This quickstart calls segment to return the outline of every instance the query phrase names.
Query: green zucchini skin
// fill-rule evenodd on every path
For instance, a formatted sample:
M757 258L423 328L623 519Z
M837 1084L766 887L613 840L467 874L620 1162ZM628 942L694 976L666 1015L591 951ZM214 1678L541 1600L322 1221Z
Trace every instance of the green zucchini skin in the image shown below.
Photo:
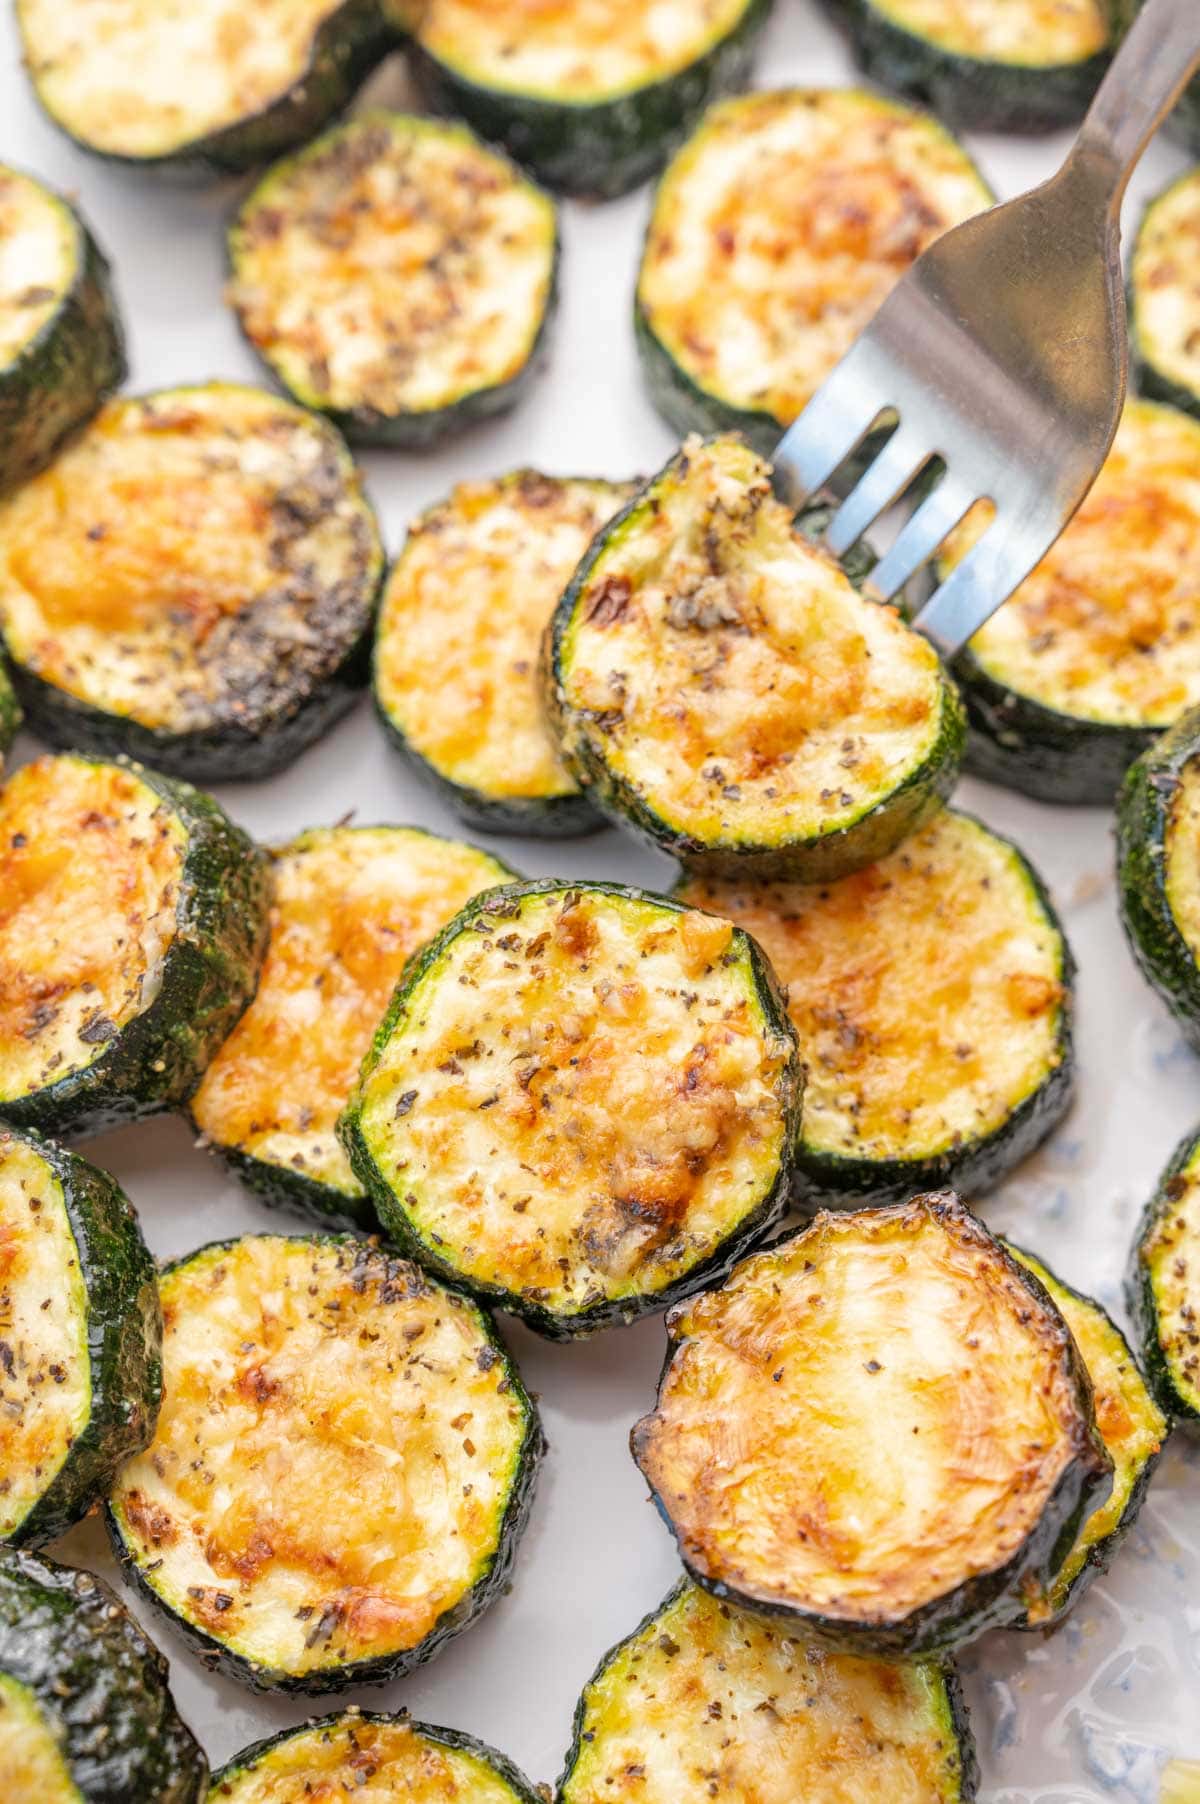
M703 387L675 361L653 328L639 293L634 296L634 329L644 384L652 404L666 423L681 437L693 431L709 437L728 432L739 432L760 456L771 457L784 429L773 415L765 411L740 408ZM863 444L861 454L865 462L873 445L881 446L884 439L873 436Z
M188 839L177 910L178 931L164 959L159 992L146 1010L132 1019L92 1064L21 1098L0 1102L0 1116L8 1125L78 1138L173 1107L185 1097L253 994L268 928L269 878L265 856L210 796L186 783L119 759L185 823Z
M1194 156L1200 157L1200 78L1194 78L1182 94L1164 128L1167 134ZM1114 34L1118 42L1132 24L1145 0L1108 0L1108 9L1112 18Z
M1166 1003L1193 1047L1200 1051L1200 966L1183 936L1169 900L1166 838L1173 806L1182 783L1185 768L1200 751L1200 709L1192 709L1155 742L1130 769L1119 794L1116 816L1118 899L1122 924L1133 956L1144 977Z
M152 1439L161 1397L161 1319L154 1262L145 1244L135 1210L113 1176L36 1134L0 1127L0 1154L11 1139L30 1147L61 1188L86 1290L91 1397L88 1420L51 1484L9 1538L11 1545L38 1545L62 1534L105 1494L120 1467Z
M1143 243L1155 222L1155 214L1164 204L1168 205L1181 191L1196 188L1195 171L1188 171L1149 201L1143 211L1130 265L1127 287L1127 310L1129 322L1130 351L1138 392L1145 397L1176 408L1200 419L1200 391L1173 378L1159 366L1143 316L1143 291L1139 279L1139 264Z
M16 1549L0 1549L0 1671L32 1693L59 1745L84 1804L203 1804L208 1782L208 1761L176 1710L169 1688L167 1663L108 1586L92 1575Z
M1138 1340L1147 1381L1157 1401L1168 1417L1191 1426L1200 1421L1200 1387L1196 1387L1196 1397L1185 1395L1180 1377L1176 1374L1163 1344L1159 1305L1149 1261L1151 1237L1186 1188L1200 1153L1200 1134L1190 1133L1177 1145L1138 1223L1127 1270L1125 1289L1126 1299Z
M465 77L424 49L418 32L410 41L410 65L420 93L432 110L464 118L486 140L500 144L551 189L609 200L641 184L663 164L677 134L687 129L712 101L743 88L749 79L759 39L770 14L774 0L748 0L741 18L724 39L686 68L614 99L587 104L551 101L539 97L491 90Z
M241 1750L212 1776L209 1800L214 1804L224 1795L222 1788L230 1786L258 1761L289 1742L346 1724L351 1727L356 1723L387 1725L403 1722L415 1737L435 1748L469 1755L486 1765L511 1791L514 1804L545 1804L544 1794L535 1790L509 1759L487 1744L463 1731L415 1721L405 1715L397 1716L354 1709L349 1712L310 1720L298 1729L287 1729L261 1739Z
M3 760L22 722L23 716L5 666L0 662L0 771L3 771Z
M401 753L427 788L466 826L481 833L558 840L585 837L604 829L606 822L582 792L543 797L506 798L485 796L481 791L453 781L415 750L410 741L377 701L376 713L391 744Z

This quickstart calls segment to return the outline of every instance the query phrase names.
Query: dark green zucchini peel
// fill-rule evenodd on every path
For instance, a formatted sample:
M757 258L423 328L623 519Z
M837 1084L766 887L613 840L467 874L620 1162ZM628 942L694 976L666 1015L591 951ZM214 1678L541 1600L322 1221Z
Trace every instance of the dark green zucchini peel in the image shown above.
M1127 1294L1149 1382L1164 1412L1189 1422L1200 1420L1200 1135L1190 1134L1177 1147L1144 1212L1134 1244L1127 1283Z
M1141 394L1200 417L1200 340L1196 332L1198 298L1200 294L1200 171L1190 169L1148 203L1142 217L1130 264L1129 301L1130 346Z
M1117 868L1121 917L1129 945L1142 973L1167 1004L1191 1044L1200 1051L1200 708L1194 708L1147 750L1128 772L1117 805Z

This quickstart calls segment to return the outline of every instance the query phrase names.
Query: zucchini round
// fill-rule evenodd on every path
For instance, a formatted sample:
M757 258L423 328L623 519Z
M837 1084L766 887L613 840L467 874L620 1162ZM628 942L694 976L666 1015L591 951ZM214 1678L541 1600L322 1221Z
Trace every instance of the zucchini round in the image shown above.
M547 692L566 761L598 808L695 870L820 882L880 859L931 816L955 783L965 735L960 703L932 648L891 609L860 597L843 569L794 525L790 511L771 494L771 469L737 436L691 440L594 541L556 610L548 643Z
M267 929L268 887L265 860L210 796L142 767L61 754L23 766L0 788L0 1115L8 1124L77 1136L170 1107L188 1092L254 991Z
M846 1804L851 1799L890 1804L971 1804L979 1776L966 1709L954 1667L936 1662L893 1664L834 1653L804 1644L684 1581L636 1630L606 1655L579 1699L573 1743L557 1793L559 1804L671 1804L709 1796L740 1804Z
M1130 262L1129 317L1131 348L1140 393L1200 417L1200 269L1200 170L1190 170L1146 205Z
M688 1574L716 1596L776 1620L787 1632L850 1651L909 1658L963 1642L1013 1619L1053 1581L1082 1524L1111 1494L1113 1468L1095 1423L1089 1379L1069 1331L1044 1290L949 1192L882 1209L819 1215L805 1232L743 1263L724 1287L674 1310L668 1318L670 1347L655 1410L633 1428L632 1452L675 1536Z
M204 1804L209 1770L202 1751L177 1713L168 1685L168 1666L108 1586L92 1575L10 1548L0 1548L0 1796L9 1804Z
M210 1063L190 1103L192 1119L203 1136L242 1180L272 1204L288 1206L327 1224L372 1229L376 1216L335 1134L337 1118L354 1087L362 1058L408 957L478 892L510 881L515 873L483 851L412 828L339 828L310 830L273 854L274 887L268 948L254 999Z
M822 89L755 93L712 108L667 168L656 193L637 284L635 314L640 354L651 397L677 432L740 430L767 456L918 254L946 230L990 205L993 197L965 151L932 117L865 91Z
M22 172L0 165L0 240L6 249L0 273L0 490L17 485L48 463L68 435L91 416L104 398L123 381L126 370L123 336L106 260L79 214L65 199Z
M110 1528L129 1577L211 1664L257 1689L322 1693L403 1676L471 1622L506 1583L543 1445L536 1412L489 1320L476 1305L370 1242L347 1237L263 1235L211 1245L167 1268L159 1278L164 1321L164 1400L154 1441L122 1471L110 1500Z
M260 388L214 383L112 401L51 468L0 504L0 631L31 726L54 744L105 753L125 752L172 774L208 781L260 778L284 766L349 708L367 679L372 616L384 566L377 524L345 445L328 425Z
M1049 132L1069 126L1083 116L1109 61L1110 27L1104 0L950 0L826 0L846 22L860 68L872 80L936 111L951 126L970 131Z
M796 1185L804 1202L892 1201L944 1183L975 1194L994 1185L1042 1141L1069 1108L1072 1094L1073 959L1045 888L1017 848L969 816L945 810L876 866L825 885L684 881L680 899L728 918L756 938L785 990L807 1073Z
M23 1544L47 1541L62 1533L106 1493L123 1463L146 1446L154 1431L161 1394L161 1324L155 1270L132 1207L115 1179L77 1156L34 1135L0 1127L0 1473L0 1540Z
M1131 767L1120 793L1117 810L1117 870L1121 920L1133 954L1144 976L1170 1008L1190 1043L1200 1051L1200 708L1193 708Z
M512 407L531 380L555 297L558 248L557 215L552 201L500 153L487 147L464 126L379 111L358 116L270 169L244 201L229 230L230 300L249 343L298 402L332 418L352 440L417 448Z
M186 5L163 6L162 0L110 0L99 19L89 0L15 0L25 59L38 101L54 123L86 150L138 166L200 166L223 172L242 171L310 137L345 104L389 47L374 0L267 0L250 9L233 0L188 0Z
M412 0L384 0L384 10L400 30L411 28L410 62L420 90L435 108L464 117L486 140L499 143L551 187L608 198L636 186L663 163L672 138L691 125L711 99L744 86L773 0L659 0L650 13L641 0L493 0L429 0L414 22Z
M1011 1255L1038 1279L1066 1322L1085 1365L1092 1386L1097 1425L1113 1466L1113 1489L1109 1498L1082 1526L1071 1549L1045 1594L1030 1603L1023 1626L1038 1629L1056 1624L1077 1603L1092 1581L1106 1570L1138 1513L1171 1424L1152 1396L1123 1333L1100 1304L1069 1287L1032 1254L1009 1243Z
M1194 156L1200 156L1200 77L1194 77L1185 90L1163 129ZM1145 0L1105 0L1112 19L1114 32L1118 40L1133 22Z
M665 898L611 883L550 881L515 886L475 899L411 962L375 1038L340 1128L351 1163L395 1241L432 1269L492 1299L551 1338L570 1338L655 1310L723 1268L778 1217L787 1202L802 1083L793 1031L764 958L740 930Z
M542 1798L505 1757L464 1733L412 1721L406 1717L350 1711L284 1731L243 1750L213 1777L208 1804L307 1804L311 1799L352 1799L360 1790L368 1801L406 1800L406 1804L545 1804Z
M1193 1421L1200 1420L1200 1135L1188 1135L1176 1149L1142 1217L1135 1242L1127 1286L1129 1308L1136 1325L1149 1382L1162 1408L1171 1416Z
M548 619L592 538L633 492L631 486L594 480L551 478L526 468L490 482L462 484L414 522L384 590L374 652L374 691L378 710L391 738L462 820L479 830L556 837L591 831L601 822L566 769L546 723L538 677L540 644Z
M1187 708L1200 702L1200 618L1192 604L1191 573L1200 559L1200 424L1174 409L1134 400L1126 407L1112 450L1092 490L1050 553L954 661L969 719L968 769L1042 801L1110 805L1128 765ZM942 578L969 549L977 528L970 517L948 540L938 569Z

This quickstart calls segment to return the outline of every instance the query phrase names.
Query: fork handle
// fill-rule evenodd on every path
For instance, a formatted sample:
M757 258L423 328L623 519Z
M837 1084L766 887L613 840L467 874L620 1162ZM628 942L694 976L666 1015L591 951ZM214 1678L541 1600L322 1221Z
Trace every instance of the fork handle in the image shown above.
M1082 169L1087 167L1108 192L1109 207L1117 209L1133 169L1151 135L1167 115L1200 62L1200 3L1196 0L1147 0L1119 49L1090 107L1069 162Z

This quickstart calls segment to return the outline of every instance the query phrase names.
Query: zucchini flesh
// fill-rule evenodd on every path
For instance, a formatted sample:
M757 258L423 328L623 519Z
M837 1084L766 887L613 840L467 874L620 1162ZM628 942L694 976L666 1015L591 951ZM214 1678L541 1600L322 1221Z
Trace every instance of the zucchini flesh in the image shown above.
M1197 296L1200 291L1200 172L1190 170L1149 203L1142 218L1131 261L1129 299L1131 344L1142 394L1174 406L1200 417L1200 333L1197 329Z
M291 759L351 704L366 675L368 638L384 561L375 520L345 446L327 425L265 391L230 382L112 401L55 464L0 505L0 629L31 723L54 743L139 756L168 771L209 780L263 776Z
M1129 1304L1138 1329L1147 1372L1159 1403L1168 1414L1191 1422L1200 1419L1200 1137L1190 1135L1179 1145L1144 1213L1135 1242L1128 1285Z
M676 1309L668 1319L671 1346L655 1411L634 1427L632 1451L676 1537L688 1574L716 1594L835 1647L890 1656L916 1655L962 1642L1014 1617L1053 1578L1081 1523L1111 1492L1111 1463L1096 1428L1088 1378L1068 1329L1045 1293L949 1192L882 1209L819 1216L805 1233L743 1263L724 1287ZM737 1459L738 1484L727 1483L730 1458Z
M996 1182L1049 1132L1070 1104L1072 958L1042 885L1017 849L970 817L945 810L877 865L826 885L686 881L682 899L735 921L761 944L786 991L807 1074L798 1167L806 1197L890 1200L940 1181L974 1189Z
M538 833L585 831L599 822L561 759L545 718L539 679L540 645L550 615L594 535L630 496L630 486L591 480L554 478L523 469L491 482L463 484L415 521L384 590L375 644L374 687L378 709L392 737L465 821L484 830Z
M672 1292L691 1288L769 1225L786 1203L799 1098L795 1040L764 961L747 937L729 925L660 897L610 884L542 882L497 891L470 904L411 965L377 1034L341 1128L351 1162L392 1236L430 1267L493 1298L551 1337L569 1337L661 1307Z
M365 1804L384 1804L401 1798L415 1804L540 1804L540 1796L504 1757L469 1736L398 1717L368 1714L355 1709L269 1738L239 1753L213 1779L209 1804L307 1804L310 1799L362 1798Z
M528 377L554 297L559 234L554 206L518 169L461 125L374 111L336 129L268 171L244 202L230 229L231 300L249 342L298 402L332 416L349 435L365 442L420 444L512 405Z
M309 830L275 855L270 938L255 997L208 1067L189 1106L197 1128L267 1200L298 1207L320 1218L370 1228L375 1216L335 1134L336 1121L352 1090L373 1030L410 955L479 891L512 880L512 871L482 851L411 828L343 828Z
M79 241L75 220L68 207L31 178L15 170L0 167L0 225L3 229L0 257L0 373L6 374L51 322L78 276Z
M31 1690L0 1671L0 1795L11 1800L38 1800L40 1804L87 1804L74 1782L53 1728Z
M471 1620L506 1579L541 1446L535 1411L487 1320L475 1306L367 1242L346 1238L257 1236L208 1247L166 1270L160 1281L164 1323L164 1405L151 1447L123 1469L109 1502L117 1549L140 1587L214 1663L257 1688L322 1692L401 1675Z
M1117 839L1119 899L1123 927L1138 965L1174 1014L1190 1044L1200 1048L1200 708L1193 708L1144 752L1127 774L1117 805Z
M706 1796L761 1804L849 1804L868 1799L894 1804L967 1804L976 1796L977 1770L969 1725L954 1669L940 1663L885 1663L807 1646L684 1581L626 1640L610 1651L585 1689L576 1714L575 1737L557 1795L561 1804L671 1804Z
M568 763L599 808L696 869L816 881L842 874L883 856L932 814L955 780L963 740L960 706L933 650L890 609L862 599L838 564L807 538L771 491L770 467L734 435L688 443L595 540L555 613L549 649L548 700Z
M944 231L990 205L991 194L964 150L930 116L877 96L853 90L784 90L736 98L711 109L665 171L657 191L638 280L636 303L640 351L654 400L678 431L741 428L765 454L802 409L915 258Z

